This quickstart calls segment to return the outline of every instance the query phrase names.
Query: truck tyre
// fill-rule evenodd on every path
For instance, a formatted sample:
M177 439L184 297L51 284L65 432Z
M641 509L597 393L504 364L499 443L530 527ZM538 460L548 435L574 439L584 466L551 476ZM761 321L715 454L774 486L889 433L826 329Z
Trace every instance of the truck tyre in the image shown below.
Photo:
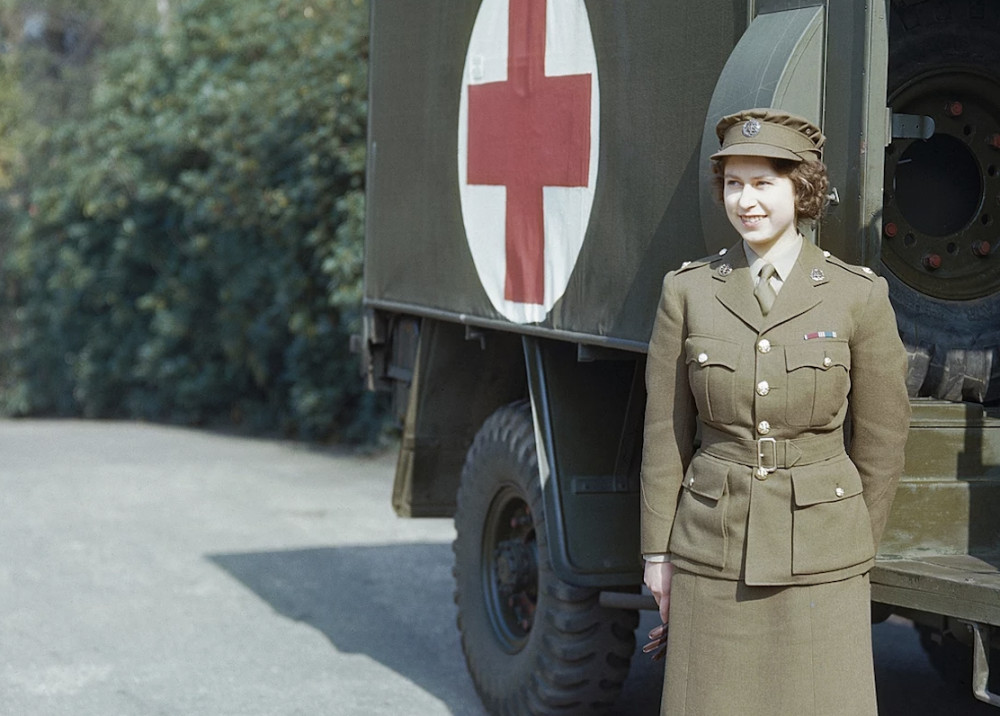
M926 396L953 401L992 402L1000 398L1000 245L996 231L1000 221L1000 109L1000 60L994 46L1000 23L1000 11L991 5L963 0L943 0L933 3L892 2L888 87L888 103L894 113L928 116L934 120L934 135L928 139L897 139L887 148L881 255L901 333L910 357L908 385L911 396Z
M463 652L476 689L490 714L574 714L601 713L613 704L628 673L635 644L634 630L639 622L637 612L599 607L597 590L569 585L558 578L550 564L538 464L530 405L523 401L500 408L484 422L467 454L457 498L454 578L456 582L455 597Z

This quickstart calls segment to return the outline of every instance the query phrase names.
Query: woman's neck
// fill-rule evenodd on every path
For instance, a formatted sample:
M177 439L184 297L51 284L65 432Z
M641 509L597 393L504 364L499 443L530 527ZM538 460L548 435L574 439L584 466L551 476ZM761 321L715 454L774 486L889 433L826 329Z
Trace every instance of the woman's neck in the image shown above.
M797 231L786 233L762 250L758 247L748 244L748 246L752 252L768 263L773 263L773 259L795 249L803 239L802 235Z

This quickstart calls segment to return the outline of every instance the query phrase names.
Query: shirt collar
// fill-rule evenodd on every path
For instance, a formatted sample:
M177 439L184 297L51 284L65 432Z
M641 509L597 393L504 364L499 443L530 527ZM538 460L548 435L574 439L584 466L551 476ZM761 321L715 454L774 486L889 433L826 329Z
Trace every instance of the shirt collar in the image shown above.
M771 263L776 269L777 279L783 282L787 279L800 253L804 239L800 235L796 235L796 239L782 244L775 245L768 253L766 261L761 257L744 241L743 247L752 276L756 278L760 273L761 269L765 263Z

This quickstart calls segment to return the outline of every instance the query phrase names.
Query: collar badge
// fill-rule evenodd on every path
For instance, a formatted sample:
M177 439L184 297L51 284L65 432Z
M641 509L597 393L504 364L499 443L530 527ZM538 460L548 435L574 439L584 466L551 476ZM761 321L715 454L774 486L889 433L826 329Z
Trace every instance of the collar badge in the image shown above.
M725 277L732 273L732 269L731 265L727 263L722 263L724 264L720 265L717 271L719 275Z
M825 274L821 269L817 268L813 268L809 276L815 281L821 281L825 279Z

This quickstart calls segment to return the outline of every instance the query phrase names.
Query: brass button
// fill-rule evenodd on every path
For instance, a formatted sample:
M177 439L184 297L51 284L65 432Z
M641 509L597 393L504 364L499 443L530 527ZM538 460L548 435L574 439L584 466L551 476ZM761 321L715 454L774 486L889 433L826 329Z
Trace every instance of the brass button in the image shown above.
M832 366L833 362L833 360L828 356L823 358L823 366L828 368L828 367Z
M708 356L706 353L702 352L697 356L697 360L699 364L703 364L707 362L708 360Z
M757 345L757 350L761 353L768 353L771 349L771 345L768 339L761 339Z
M756 468L754 473L756 478L761 481L766 480L769 474L767 469L763 467Z
M756 389L757 394L761 396L766 396L769 392L770 389L768 381L762 381L757 384Z
M835 490L835 494L838 498L842 498L845 494L845 490L842 487L838 486Z
M756 429L758 434L765 435L769 433L771 429L769 422L765 420L759 422Z

